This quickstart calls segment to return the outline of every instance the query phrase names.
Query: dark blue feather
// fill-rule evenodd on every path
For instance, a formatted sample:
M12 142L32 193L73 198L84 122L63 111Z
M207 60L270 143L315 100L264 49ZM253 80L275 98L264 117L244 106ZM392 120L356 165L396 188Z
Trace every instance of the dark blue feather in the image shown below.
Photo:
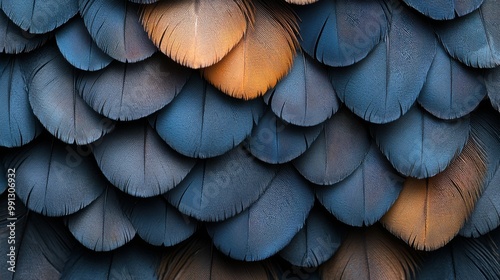
M49 34L38 35L36 34L32 34L23 30L16 25L6 16L2 10L0 10L0 53L4 52L7 53L15 54L23 52L28 52L33 50L47 41L49 37Z
M104 192L93 202L88 206L73 215L69 216L67 222L69 230L73 235L81 244L90 249L96 251L111 251L122 246L131 240L135 236L136 231L130 221L123 212L120 203L120 199L113 186L108 186Z
M102 50L113 58L122 62L136 62L149 57L157 50L153 43L149 39L147 35L139 21L139 17L137 11L137 6L124 0L78 0L79 8L85 24L91 36L99 47Z
M404 0L405 3L417 10L423 14L433 19L440 20L447 20L452 19L456 17L460 17L470 13L479 8L483 1L484 0L472 0L468 1L458 0L434 0L430 1L414 0Z
M372 225L380 219L389 209L398 197L403 185L404 179L395 171L387 160L382 154L376 145L373 143L361 166L348 177L342 181L331 186L318 186L316 190L316 195L319 201L338 219L344 223L354 226Z
M437 49L437 52L428 74L427 79L419 96L418 101L422 107L432 114L439 118L446 119L453 119L465 116L477 107L486 94L486 89L482 75L473 69L466 66L450 57L440 44Z
M154 129L150 127L148 123L143 121L138 122L122 124L113 132L94 144L94 155L99 166L103 173L110 182L121 190L131 195L141 197L149 197L165 193L177 185L189 172L195 164L195 160L181 155L171 149L158 135Z
M287 122L295 125L304 126L312 126L317 125L329 118L339 109L339 102L332 86L325 68L320 64L301 52L295 57L292 68L288 74L278 83L274 89L264 96L265 102L270 105L273 112L282 119Z
M140 62L134 63L125 63L115 62L105 69L95 72L84 72L79 77L77 83L77 87L84 100L97 112L115 120L135 120L149 115L162 108L170 102L181 90L189 77L190 71L186 68L182 67L163 55L159 54Z
M396 169L404 175L419 178L425 178L433 176L444 170L455 156L461 152L467 141L470 129L468 116L453 120L448 121L439 119L431 115L424 111L418 106L414 106L408 113L399 119L391 123L380 125L372 125L372 131L376 141L381 150Z
M142 4L151 4L159 1L161 0L129 0L130 2Z
M289 124L284 122L280 119L269 109L260 120L258 124L253 130L251 135L247 141L248 148L253 155L262 161L273 164L289 162L304 153L311 145L321 132L322 124L310 127L301 127Z
M22 63L23 68L27 81L29 96L29 101L35 115L49 132L61 140L70 144L75 143L81 145L90 143L96 140L113 129L114 123L108 119L94 112L83 100L78 93L75 87L77 71L70 65L66 61L54 45L49 45L23 58Z
M357 169L362 162L369 149L371 140L367 129L360 119L355 116L345 108L343 108L324 124L324 130L318 137L318 138L304 154L294 161L294 165L304 177L315 184L324 185L328 185L336 183L344 179Z
M86 28L82 19L80 16L76 16L56 32L56 40L59 49L68 62L75 67L82 70L91 71L99 70L105 67L111 63L113 59L102 51L99 48L92 39Z
M299 231L287 246L280 251L280 256L292 264L301 267L317 267L332 257L339 247L342 241L342 229L339 222L336 223L327 212L317 207L312 209L303 228Z
M8 183L7 178L7 170L1 163L0 165L0 173L1 171L0 180L0 194L1 194L6 190L7 190Z
M27 0L23 1L11 0L2 0L0 6L5 13L13 22L24 30L37 34L44 33L51 31L65 23L78 12L78 3L74 0Z
M468 15L449 21L443 21L436 25L436 32L448 53L470 67L492 68L500 65L500 13L497 0L485 0L479 9Z
M379 43L365 59L354 65L346 68L333 68L332 73L332 82L340 99L357 115L371 122L378 123L386 123L397 119L408 111L416 100L423 86L436 51L436 39L428 22L423 20L409 8L400 5L400 9L393 13L390 31L383 42Z
M488 72L485 77L485 80L489 99L494 108L500 112L500 67L496 67Z
M15 56L0 54L0 124L0 146L9 147L14 147L21 146L29 142L39 135L43 129L33 113L29 103L27 89L19 61Z
M382 39L387 34L389 23L388 14L381 1L364 1L360 0L348 1L338 1L319 1L309 5L296 7L296 11L300 19L300 34L302 38L301 45L304 51L322 63L332 66L345 66L353 64L364 58Z
M217 221L224 220L237 214L246 209L259 198L269 186L276 174L277 170L276 166L266 164L257 160L240 146L221 156L199 162L183 181L166 195L170 203L176 207L182 212L199 220L208 221Z
M204 158L221 155L238 145L250 134L254 125L263 113L263 102L259 99L248 101L235 99L224 94L203 80L197 73L193 73L186 85L179 94L172 102L159 112L155 122L155 128L163 139L175 150L186 156Z
M208 231L216 248L232 258L239 260L255 261L264 259L274 254L286 246L303 226L311 208L314 202L314 196L306 181L288 164L280 170L265 193L248 209L234 217L222 222L207 225Z

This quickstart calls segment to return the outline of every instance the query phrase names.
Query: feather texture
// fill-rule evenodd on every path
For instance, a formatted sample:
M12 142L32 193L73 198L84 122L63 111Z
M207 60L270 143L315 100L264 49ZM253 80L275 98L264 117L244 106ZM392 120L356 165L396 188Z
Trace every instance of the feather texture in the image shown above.
M487 89L489 99L491 103L496 110L500 112L500 67L496 67L488 72L485 78L485 81Z
M176 0L172 1L161 1L152 5L145 6L141 13L142 24L157 47L164 53L180 64L193 68L207 67L221 60L241 39L247 28L247 19L252 20L253 8L250 1L242 0L216 0L208 1L186 0Z
M199 220L206 221L217 221L224 220L237 214L248 208L251 205L260 197L269 186L277 172L277 168L271 165L265 164L257 160L240 146L220 156L199 162L183 181L166 195L170 203L187 215L192 216Z
M291 166L287 165L280 170L265 193L249 208L236 216L222 222L207 225L209 233L216 248L233 259L251 261L262 260L274 254L286 246L303 226L314 201L314 196L307 183Z
M297 26L295 15L291 9L279 1L255 1L255 24L249 27L241 41L218 63L203 70L203 75L207 80L225 93L234 97L245 99L252 99L264 94L270 88L274 87L278 81L288 72L291 67L298 43L296 38Z
M5 14L1 9L0 11L0 53L4 52L7 53L14 54L31 51L37 48L47 41L50 35L46 34L40 35L36 34L32 34L23 30L13 23Z
M407 4L415 9L421 13L433 19L440 20L447 20L452 19L456 17L461 17L472 12L480 7L484 0L461 1L463 0L438 0L430 1L408 0L402 0Z
M320 0L285 0L287 3L299 5L304 5L313 3L318 1Z

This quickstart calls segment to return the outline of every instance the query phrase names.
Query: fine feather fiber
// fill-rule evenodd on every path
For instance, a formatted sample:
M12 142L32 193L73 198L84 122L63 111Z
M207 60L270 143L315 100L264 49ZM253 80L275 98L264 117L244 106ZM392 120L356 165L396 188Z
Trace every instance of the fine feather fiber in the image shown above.
M488 72L485 77L485 81L487 89L489 99L492 105L496 110L500 112L500 67L496 67Z
M32 34L23 30L13 23L5 14L1 9L0 12L0 53L4 52L10 54L15 54L32 51L40 46L44 43L49 39L49 34Z
M288 3L299 5L304 5L313 3L319 1L317 0L284 0Z
M484 0L473 0L469 1L453 0L436 0L432 1L410 0L403 0L406 4L415 9L421 13L433 19L440 20L447 20L452 19L456 17L461 17L474 11L480 7Z

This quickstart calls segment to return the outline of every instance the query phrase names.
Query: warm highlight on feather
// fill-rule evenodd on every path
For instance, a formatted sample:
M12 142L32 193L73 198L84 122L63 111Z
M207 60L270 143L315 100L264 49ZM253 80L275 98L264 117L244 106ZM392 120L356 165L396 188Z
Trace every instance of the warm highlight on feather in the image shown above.
M319 0L285 0L287 3L299 5L304 5L314 3L318 1Z
M447 169L435 176L427 179L419 179L409 178L405 181L403 190L393 206L381 221L388 230L415 248L421 250L433 250L441 247L450 241L459 231L471 213L481 192L483 180L486 174L485 153L475 138L471 137L462 152L450 165Z
M275 86L279 80L289 71L298 45L297 34L297 20L292 10L283 3L273 1L265 3L257 0L255 4L256 9L254 26L248 28L247 32L243 38L226 57L216 64L203 70L204 77L211 83L225 93L237 98L252 99L262 95L270 88Z

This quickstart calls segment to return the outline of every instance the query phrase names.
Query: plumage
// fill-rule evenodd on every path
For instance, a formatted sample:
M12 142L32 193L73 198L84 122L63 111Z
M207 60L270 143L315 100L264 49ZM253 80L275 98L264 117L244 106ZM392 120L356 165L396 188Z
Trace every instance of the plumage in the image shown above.
M317 0L285 0L287 3L299 5L305 5L313 3L319 1Z
M326 68L305 54L301 52L295 57L291 71L278 83L274 89L269 91L264 97L265 102L269 104L275 115L287 122L295 125L304 126L312 126L320 124L337 112L340 103L330 82Z
M468 15L449 21L440 22L435 28L438 36L448 53L463 63L471 67L492 68L500 65L500 11L498 8L499 0L484 0L484 3L475 11Z
M393 122L386 124L372 126L372 131L377 144L384 154L398 171L405 175L421 179L433 176L443 171L460 152L465 145L469 137L470 127L470 121L468 116L463 117L455 120L441 120L431 115L416 105L405 115Z
M136 5L124 0L78 0L79 11L91 36L99 47L107 54L117 60L123 62L135 62L143 60L149 57L156 51L156 47L148 38L147 34L142 27L139 21L138 8Z
M250 152L257 158L265 162L273 164L289 162L304 153L316 139L322 130L323 125L318 125L310 127L301 127L289 124L280 119L269 109L260 120L257 126L253 130L246 143Z
M403 185L404 180L393 168L374 143L372 144L368 153L359 167L348 177L336 184L329 186L318 186L316 189L316 196L321 203L338 219L344 223L353 226L371 225L378 221L389 209L398 197Z
M221 155L238 145L250 134L253 127L262 114L263 110L263 102L259 99L248 102L235 99L225 95L202 79L197 73L193 73L187 84L175 99L158 113L154 121L154 127L162 138L175 150L184 155L191 157L207 158Z
M155 3L161 0L127 0L133 3L144 4L150 4Z
M116 130L93 145L94 146L93 153L99 167L108 180L114 185L122 191L134 196L143 197L149 197L162 194L175 187L179 182L185 178L196 162L194 159L184 157L173 150L163 141L152 127L145 121L136 121L138 122L123 124L119 125Z
M369 149L371 140L367 128L361 120L344 107L339 110L333 117L325 122L324 129L320 134L316 140L307 151L293 162L298 171L308 180L315 184L324 185L329 185L337 183L343 180L356 170L362 162Z
M275 86L278 81L288 72L291 67L298 43L296 38L297 28L297 20L292 10L284 4L277 1L264 1L255 1L255 22L247 30L241 41L220 61L202 71L204 77L212 84L228 95L243 99L253 99L264 94L269 89Z
M7 189L8 185L7 176L7 170L1 163L0 166L0 171L2 175L0 175L0 195L4 193Z
M365 58L370 51L385 37L388 31L390 19L390 13L384 5L383 1L365 1L361 0L345 1L336 1L319 1L313 4L302 7L297 7L296 11L300 19L300 33L302 38L301 45L304 51L320 62L330 66L346 66L351 65Z
M485 77L485 81L489 99L492 105L496 110L500 112L500 67L496 67L488 72Z
M0 54L0 122L3 126L0 126L0 146L9 147L19 147L31 141L42 132L42 127L34 115L29 104L27 88L18 57Z
M357 115L368 121L375 123L386 123L396 120L407 112L416 100L422 88L436 51L436 40L429 23L418 16L409 8L402 6L392 14L391 28L383 41L379 43L367 57L360 62L346 68L333 68L332 73L332 82L340 99Z
M182 212L199 220L204 221L220 221L236 215L246 209L261 197L261 196L268 188L275 177L278 170L276 166L266 164L257 160L241 146L239 146L221 156L197 162L198 163L182 182L175 188L166 194L168 201Z
M99 70L109 65L114 60L102 51L93 40L85 26L83 20L80 16L76 16L61 28L56 31L55 36L58 48L68 62L73 66L79 69L87 71L94 71Z
M50 34L32 34L23 30L13 23L5 14L1 9L0 12L0 53L6 53L15 54L32 51L40 46L48 40Z
M176 0L172 1L161 1L152 5L145 6L141 13L141 20L145 29L156 46L164 53L180 64L194 68L200 68L209 66L220 61L242 38L247 29L247 21L250 21L248 25L252 25L254 8L251 1L245 0L216 0L208 1L186 0Z
M94 251L112 251L122 246L130 241L135 236L136 231L128 218L123 212L120 203L120 194L116 192L112 186L108 186L105 190L96 200L86 207L75 214L68 217L67 222L68 227L73 236L85 247Z
M83 145L88 144L96 140L113 129L114 123L110 120L94 112L83 100L78 93L75 86L77 71L67 63L53 43L21 59L22 68L25 73L26 82L28 87L29 101L35 115L50 133L66 143Z
M470 1L456 0L437 0L431 1L407 0L403 0L406 4L412 7L421 13L433 19L440 20L448 20L452 19L456 17L461 17L472 12L481 6L484 0L474 0Z
M259 199L246 210L236 216L224 221L207 225L208 231L216 248L233 259L240 260L255 261L264 259L274 254L286 246L303 226L314 201L314 196L306 181L288 164L283 167L272 181L268 189Z

